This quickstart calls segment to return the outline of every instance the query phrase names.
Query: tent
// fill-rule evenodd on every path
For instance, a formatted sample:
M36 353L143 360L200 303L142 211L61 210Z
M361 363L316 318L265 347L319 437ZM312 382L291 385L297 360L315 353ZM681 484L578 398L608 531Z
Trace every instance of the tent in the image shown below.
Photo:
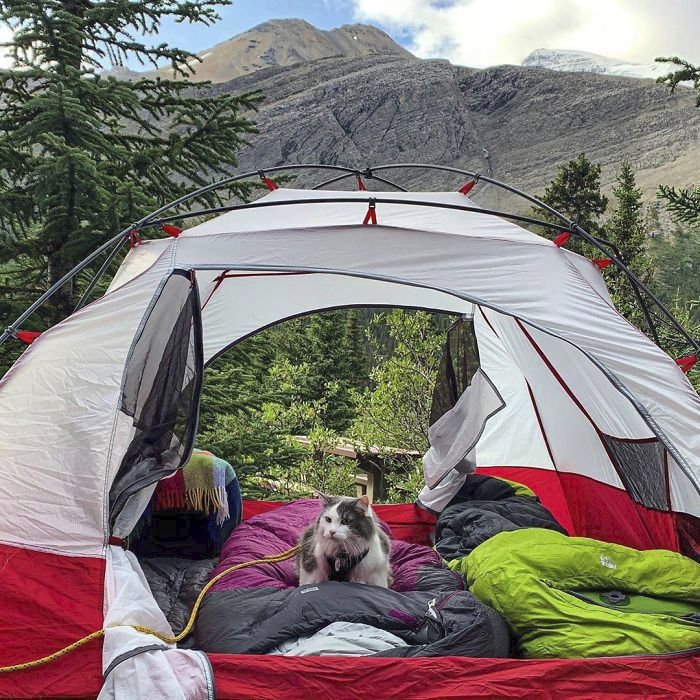
M614 309L597 264L515 224L475 205L464 191L420 193L281 189L269 181L270 192L252 204L234 207L168 238L139 241L127 255L106 294L40 335L0 381L0 601L0 666L38 658L104 627L105 635L49 664L0 676L0 697L79 696L132 697L204 698L219 697L384 696L402 687L405 697L415 697L414 674L430 675L432 697L503 695L567 688L570 692L665 692L676 676L688 688L700 680L698 657L542 661L438 659L316 659L209 657L199 651L176 649L128 625L171 631L145 583L136 558L120 546L139 518L159 481L180 467L192 448L204 366L234 344L275 323L319 310L363 306L392 306L448 312L473 320L482 370L505 405L481 422L467 451L478 469L530 485L570 532L646 549L663 548L692 553L700 540L700 398L677 363ZM424 496L424 505L436 507L462 475L443 461L443 472ZM421 511L409 504L391 512L398 522L422 521ZM169 225L160 212L121 233L119 245L147 224ZM586 236L573 222L563 223L555 230Z

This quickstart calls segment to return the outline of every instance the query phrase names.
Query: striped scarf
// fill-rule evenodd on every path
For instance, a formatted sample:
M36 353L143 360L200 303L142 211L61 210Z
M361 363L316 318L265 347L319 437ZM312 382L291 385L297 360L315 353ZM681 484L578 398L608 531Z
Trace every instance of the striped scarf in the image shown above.
M154 510L193 510L208 514L216 510L217 514L217 525L220 525L230 517L226 487L235 477L235 472L229 463L207 451L201 450L194 450L190 459L184 466L170 477L161 480L156 489L153 506Z

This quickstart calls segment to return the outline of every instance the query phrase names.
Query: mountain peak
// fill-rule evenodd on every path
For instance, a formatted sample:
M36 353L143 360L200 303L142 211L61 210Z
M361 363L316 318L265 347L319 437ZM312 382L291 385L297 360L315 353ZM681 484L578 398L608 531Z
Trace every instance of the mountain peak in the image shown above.
M304 19L271 19L208 49L199 53L201 63L192 63L196 79L220 83L273 66L289 66L319 59L341 56L357 58L379 55L392 55L403 58L411 58L411 54L380 29L369 25L359 24L346 25L330 30L319 30Z

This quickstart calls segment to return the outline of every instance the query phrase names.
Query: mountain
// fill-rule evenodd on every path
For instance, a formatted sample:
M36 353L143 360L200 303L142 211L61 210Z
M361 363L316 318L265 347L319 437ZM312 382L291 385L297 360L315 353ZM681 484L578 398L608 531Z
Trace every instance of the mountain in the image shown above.
M522 66L547 68L551 70L575 72L585 72L628 77L657 79L678 68L669 63L632 63L596 54L579 51L556 49L537 49L528 55L522 62Z
M195 71L196 79L220 83L273 66L291 66L314 60L335 57L347 57L351 58L386 55L408 58L413 56L377 27L359 24L343 26L329 31L320 30L304 20L296 19L268 21L198 54L201 62L193 60L190 64ZM160 73L166 75L170 70L162 68Z
M339 57L305 62L294 66L266 68L213 87L217 91L240 93L259 87L266 99L254 117L261 133L249 136L250 146L239 155L240 168L247 171L287 163L319 162L364 167L373 163L422 162L474 169L534 193L542 193L560 166L582 152L602 166L602 183L609 192L623 159L629 159L647 199L652 202L658 184L684 185L696 181L700 153L700 111L694 107L694 92L681 88L672 96L666 87L644 80L586 73L565 73L533 67L503 66L479 70L457 66L443 60L407 59L395 54L364 57ZM397 179L412 188L457 188L461 183L460 176L414 171ZM475 191L479 203L510 205L494 187L481 185ZM307 183L315 180L301 175L296 182Z

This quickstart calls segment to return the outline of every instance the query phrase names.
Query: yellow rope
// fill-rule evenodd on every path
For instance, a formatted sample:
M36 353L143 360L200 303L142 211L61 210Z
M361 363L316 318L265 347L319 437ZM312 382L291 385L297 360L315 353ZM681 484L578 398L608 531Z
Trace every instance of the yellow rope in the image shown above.
M299 544L282 553L234 565L217 575L204 586L195 603L186 626L178 635L173 636L165 635L142 625L115 625L115 627L128 626L140 632L154 636L166 643L173 644L180 642L190 634L194 626L195 620L204 597L211 587L224 577L234 571L254 565L274 563L283 561L291 558L299 552ZM104 628L94 632L59 650L45 657L24 663L0 667L0 673L6 673L33 668L49 663L94 640L104 636L105 632Z

